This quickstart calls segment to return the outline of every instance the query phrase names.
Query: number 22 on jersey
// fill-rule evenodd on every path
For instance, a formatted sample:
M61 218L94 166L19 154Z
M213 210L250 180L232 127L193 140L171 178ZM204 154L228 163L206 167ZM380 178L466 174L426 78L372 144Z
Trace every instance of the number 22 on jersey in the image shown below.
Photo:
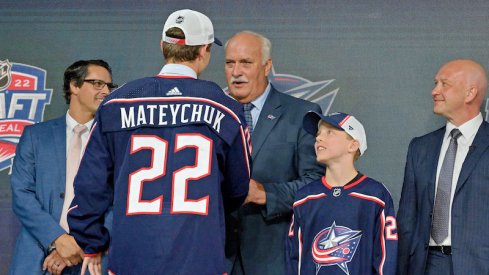
M187 214L208 215L209 195L195 200L191 200L187 198L187 190L189 180L197 180L210 175L212 159L212 140L200 134L177 134L175 138L175 146L174 153L177 154L180 150L191 147L195 148L196 152L195 159L195 166L186 166L174 171L172 175L172 179L171 214ZM150 184L154 180L166 176L168 153L168 141L165 140L155 135L133 135L131 139L131 149L130 153L133 154L141 150L151 150L151 167L144 167L134 172L129 175L128 190L127 215L154 214L162 214L163 194L151 200L141 200L143 189L145 184Z

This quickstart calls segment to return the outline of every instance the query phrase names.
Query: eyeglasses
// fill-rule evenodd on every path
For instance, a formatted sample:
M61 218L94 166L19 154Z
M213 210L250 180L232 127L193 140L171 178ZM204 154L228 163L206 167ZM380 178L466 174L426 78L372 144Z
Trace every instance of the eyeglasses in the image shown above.
M94 79L85 79L84 82L88 82L92 84L96 90L102 90L107 84L107 87L110 89L108 90L112 90L118 87L118 85L116 84L110 83L106 83L105 81Z

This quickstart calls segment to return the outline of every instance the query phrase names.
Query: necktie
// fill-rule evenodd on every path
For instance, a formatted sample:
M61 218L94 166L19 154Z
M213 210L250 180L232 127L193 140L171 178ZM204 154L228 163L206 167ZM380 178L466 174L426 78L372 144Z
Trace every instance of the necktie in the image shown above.
M457 139L463 134L457 129L453 129L450 133L451 139L445 156L442 165L440 172L436 194L433 216L432 230L431 234L434 241L438 244L442 243L448 237L448 229L449 213L451 193L453 173L454 166L458 144Z
M254 107L255 106L251 103L244 103L243 106L244 113L246 121L248 125L250 134L252 134L253 130L253 122L251 114L251 111Z
M64 201L60 222L60 225L69 233L69 228L67 222L67 212L74 197L74 191L73 182L79 166L81 154L81 149L82 145L81 136L84 132L88 130L85 125L78 124L73 130L74 134L72 138L70 146L68 148L68 153L66 163L66 183Z

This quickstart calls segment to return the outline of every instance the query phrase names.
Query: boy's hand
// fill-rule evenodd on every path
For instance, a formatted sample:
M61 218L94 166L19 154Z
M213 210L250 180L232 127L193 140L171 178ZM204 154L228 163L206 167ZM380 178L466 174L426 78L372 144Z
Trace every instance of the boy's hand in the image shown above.
M98 255L87 257L89 256L85 256L83 261L82 266L81 274L85 274L87 267L89 272L92 275L100 275L102 274L101 269L101 257L102 259L101 253L96 254Z

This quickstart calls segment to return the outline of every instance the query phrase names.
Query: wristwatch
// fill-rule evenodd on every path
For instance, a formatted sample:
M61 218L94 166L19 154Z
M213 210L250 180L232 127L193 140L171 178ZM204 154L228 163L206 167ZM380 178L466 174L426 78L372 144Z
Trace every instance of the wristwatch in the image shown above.
M50 255L55 249L56 251L56 248L54 242L52 243L48 246L48 255Z

